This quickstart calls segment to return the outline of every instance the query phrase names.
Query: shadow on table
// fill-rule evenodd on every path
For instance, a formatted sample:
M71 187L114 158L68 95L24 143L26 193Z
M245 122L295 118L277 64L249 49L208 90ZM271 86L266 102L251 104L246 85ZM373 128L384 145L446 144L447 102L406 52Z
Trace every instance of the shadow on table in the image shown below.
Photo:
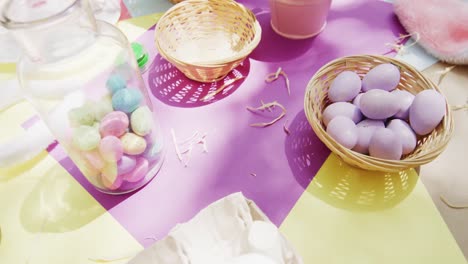
M256 15L258 20L262 28L262 37L260 43L251 55L251 58L257 60L267 62L279 62L291 60L305 54L313 45L315 38L311 38L303 40L294 40L283 37L274 32L270 24L271 16L269 12L262 11Z
M26 230L33 233L41 233L45 232L54 233L58 233L72 231L81 228L96 219L105 212L105 209L97 202L94 199L81 185L76 182L74 178L69 176L66 170L58 164L53 164L44 174L33 189L28 195L24 201L20 213L20 221Z
M150 67L148 75L148 80L149 88L154 96L165 104L178 107L189 108L204 106L221 100L234 93L245 80L250 70L250 61L247 59L232 71L223 79L219 81L210 83L202 83L189 79L174 66L159 55L157 55ZM211 96L217 89L223 89L215 95Z
M294 40L285 38L277 34L270 25L271 15L268 8L256 8L254 11L259 22L262 28L262 38L259 45L251 55L252 59L267 62L283 62L293 60L299 57L308 57L300 62L317 60L324 56L333 58L345 55L336 50L333 44L333 40L341 39L346 36L343 41L351 40L350 45L365 45L365 38L361 38L361 34L374 34L380 32L391 31L395 38L406 32L393 12L390 13L391 5L382 1L360 1L356 4L351 1L348 5L343 3L333 4L327 19L328 23L323 32L312 38L301 40ZM362 24L363 22L367 25L362 28L368 32L359 32L360 34L339 30L346 25ZM339 33L340 37L336 38Z
M37 164L47 157L47 152L43 151L37 155L29 160L26 161L9 167L0 168L0 182L7 182L19 176L30 169Z
M295 178L306 191L321 200L335 207L352 211L375 211L394 207L405 199L412 191L416 185L418 178L416 171L412 169L394 173L368 171L353 167L347 164L334 154L329 155L330 151L315 134L307 120L302 110L289 126L290 134L285 143L285 148L287 159Z
M297 114L292 122L289 126L290 135L286 137L285 146L285 151L289 166L297 182L305 189L306 189L329 155L330 151L320 140L313 131L307 119L303 110Z
M353 167L347 164L333 153L327 162L324 166L323 173L318 173L306 191L321 200L335 207L351 211L377 211L392 208L401 203L412 192L416 185L418 180L418 176L415 170L411 169L393 173L389 173L372 171L368 171Z
M397 37L401 34L405 33L406 31L401 24L397 16L393 12L389 12L389 7L391 8L392 3L387 3L383 1L360 1L359 5L351 2L349 5L342 5L335 7L332 4L332 8L327 19L331 23L335 20L346 19L348 24L352 20L356 20L357 23L366 22L370 28L378 28L381 30L391 30L393 34ZM388 26L389 25L388 21L392 21L390 29ZM367 19L362 19L364 17Z

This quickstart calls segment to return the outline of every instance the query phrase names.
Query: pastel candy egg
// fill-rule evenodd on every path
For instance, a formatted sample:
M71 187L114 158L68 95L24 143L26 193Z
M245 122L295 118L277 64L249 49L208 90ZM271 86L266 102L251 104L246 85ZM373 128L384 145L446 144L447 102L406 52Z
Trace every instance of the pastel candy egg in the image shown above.
M142 106L138 108L131 114L131 116L130 120L132 131L136 134L142 136L144 136L150 133L152 129L153 125L152 113L148 107L146 106Z
M117 164L118 172L119 175L125 174L130 172L135 168L136 164L136 158L131 156L128 156L124 155L118 162Z
M360 109L363 115L371 119L385 119L392 116L398 112L400 107L398 99L395 95L389 92L383 90L377 89L373 89L363 94L360 100Z
M123 135L120 139L122 143L124 152L125 154L134 155L138 155L144 152L147 146L147 144L144 138L137 135L133 133L125 133L127 134Z
M346 117L342 116L338 116L331 120L326 130L327 133L335 140L339 143L346 148L351 149L357 144L358 136L358 131L356 126L354 122L350 119Z
M83 152L71 147L67 149L67 151L69 156L82 173L91 183L96 184L98 178L100 174L100 169L96 169L88 160L83 154Z
M395 118L404 119L408 119L409 115L409 109L412 104L415 97L415 96L407 91L397 89L391 92L391 93L396 95L398 99L399 103L399 108L398 112L394 115Z
M331 102L344 102L353 100L359 93L361 89L361 80L359 76L355 72L349 71L345 71L339 74L338 74L336 78L332 81L328 92L328 96Z
M120 177L118 175L117 167L115 163L108 163L103 169L101 173L101 179L102 183L107 189L114 190L118 189L121 185L123 181L124 180Z
M350 103L346 102L337 102L327 106L323 112L323 121L326 127L327 125L328 127L328 123L333 119L338 116L343 116L347 117L352 120L355 124L362 120L362 116L361 112L358 107Z
M117 74L111 74L109 78L106 83L106 86L112 94L116 93L118 91L126 88L126 81L121 75Z
M98 170L102 170L104 167L105 166L105 162L98 151L94 150L95 151L85 152L84 151L83 155L87 160L94 168Z
M129 125L129 120L127 115L123 112L118 111L114 111L106 115L101 121L99 129L100 132L103 137L108 136L113 136L120 137L126 132Z
M114 162L118 161L122 158L123 152L123 147L121 142L120 139L114 136L105 136L100 142L99 147L99 151L104 159L109 162Z
M413 103L410 108L409 118L411 126L416 133L420 135L425 135L431 133L437 126L442 120L445 115L446 103L444 96L434 90L424 90L416 95L414 99Z
M137 182L144 178L149 169L149 164L147 160L141 157L140 156L137 160L135 168L130 172L121 176L123 179L129 182Z
M371 138L369 145L369 151L370 155L377 158L395 160L400 160L402 153L402 146L400 138L398 134L387 128L377 128Z
M80 126L73 131L73 144L79 149L85 151L87 151L95 149L98 145L101 138L101 137L98 130L94 127L86 126Z
M148 146L143 155L147 160L152 161L156 160L161 157L161 154L163 150L163 144L160 142L158 141Z
M95 120L95 116L92 109L87 105L86 104L82 107L80 107L72 109L68 112L68 118L70 122L71 126L76 127L81 125L92 126Z
M140 91L136 89L124 89L117 91L112 97L112 104L114 109L118 111L121 111L126 113L130 113L134 111L140 104L142 100L142 95Z
M393 119L387 126L387 128L393 131L400 136L400 137L402 144L402 148L403 154L408 154L412 152L415 148L417 143L417 137L415 133L412 129L409 124L402 120L398 119Z
M400 79L400 71L395 65L388 63L385 64L381 64L377 66L372 69L363 77L362 84L362 88L364 92L375 89L378 89L387 91L391 91L395 89L399 83Z
M109 113L113 111L112 102L110 97L105 97L100 100L101 101L94 102L94 104L92 106L92 110L94 114L96 120L100 121L101 119Z

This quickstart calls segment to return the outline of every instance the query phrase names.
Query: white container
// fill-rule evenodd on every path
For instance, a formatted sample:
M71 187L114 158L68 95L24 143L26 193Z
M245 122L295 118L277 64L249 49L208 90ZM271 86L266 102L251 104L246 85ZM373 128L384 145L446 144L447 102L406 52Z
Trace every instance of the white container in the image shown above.
M303 264L302 260L291 245L278 230L270 221L266 215L261 211L253 201L247 199L240 193L234 193L215 202L199 212L196 216L186 223L178 225L171 230L168 236L158 241L131 260L128 264L141 264L164 263L179 264L236 263L240 260L251 260L260 259L271 260L263 263L294 264ZM266 244L264 238L273 239ZM252 238L255 234L262 237Z

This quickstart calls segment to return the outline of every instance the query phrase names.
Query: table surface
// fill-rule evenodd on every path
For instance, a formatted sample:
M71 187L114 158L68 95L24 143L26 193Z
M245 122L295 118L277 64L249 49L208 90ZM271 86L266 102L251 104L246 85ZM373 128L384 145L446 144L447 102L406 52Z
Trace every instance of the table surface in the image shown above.
M392 42L403 30L392 15L391 4L374 1L334 0L327 28L319 37L304 41L292 41L280 38L269 28L268 1L241 1L255 12L263 28L262 41L257 49L237 71L247 78L208 104L198 104L159 83L168 82L167 76L180 80L184 78L173 69L163 72L171 66L157 54L152 43L154 33L151 28L161 15L140 16L146 11L161 12L171 6L163 1L124 1L123 17L134 17L118 24L131 40L137 40L147 46L153 59L151 68L144 76L166 137L167 158L163 168L153 181L137 192L122 196L108 196L95 191L57 145L26 163L8 168L0 168L0 257L1 263L95 263L98 259L121 263L164 236L175 224L189 220L199 210L217 199L240 190L249 198L254 200L298 250L306 263L467 263L462 252L468 250L468 230L462 226L468 216L467 211L450 209L441 203L438 196L442 194L459 203L467 201L464 158L460 155L467 146L466 112L453 113L457 124L454 137L448 148L436 161L422 167L420 178L413 169L396 174L368 172L350 167L328 151L313 133L305 118L302 105L305 85L319 67L334 58L359 53L382 54L388 50L384 43ZM182 139L197 131L208 133L209 153L195 153L187 169L177 159L168 134L172 128ZM283 132L284 121L265 129L250 128L248 124L267 120L245 111L246 105L258 105L260 101L278 100L286 106L290 136ZM0 123L7 128L0 131L0 142L24 131L22 124L36 114L28 103L23 102L0 112ZM468 90L458 84L468 81L467 68L459 67L446 77L441 86L451 104L463 104L468 96ZM288 97L281 80L267 86L263 80L268 73L275 71L280 66L289 74L293 93ZM435 61L414 50L403 56L422 70ZM438 73L445 65L437 64L424 71L429 77L437 79ZM11 70L7 65L0 69Z

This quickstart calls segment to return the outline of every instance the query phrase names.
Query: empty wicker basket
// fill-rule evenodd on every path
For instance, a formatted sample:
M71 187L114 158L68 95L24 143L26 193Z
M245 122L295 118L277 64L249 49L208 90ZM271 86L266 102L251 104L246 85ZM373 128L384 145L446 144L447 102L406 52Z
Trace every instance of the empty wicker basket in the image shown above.
M162 56L174 65L190 79L203 82L213 82L223 78L249 55L260 42L261 34L261 28L254 14L242 5L232 0L185 0L174 6L163 15L156 26L155 35L156 46Z
M447 102L445 117L432 133L422 137L418 137L416 149L411 153L403 157L402 160L389 160L381 159L362 154L348 149L338 143L326 133L324 124L322 122L322 113L325 107L330 103L327 95L329 87L333 79L340 73L347 70L354 71L362 77L372 68L383 63L392 63L400 69L401 75L400 83L397 88L410 92L414 94L426 89L434 89L440 92L436 85L410 65L388 57L380 56L362 55L341 58L333 61L322 67L313 77L310 81L307 87L305 97L305 112L308 120L317 136L326 144L328 148L339 156L347 163L354 166L369 170L391 172L399 171L429 163L442 153L449 141L453 131L453 121L450 108Z

